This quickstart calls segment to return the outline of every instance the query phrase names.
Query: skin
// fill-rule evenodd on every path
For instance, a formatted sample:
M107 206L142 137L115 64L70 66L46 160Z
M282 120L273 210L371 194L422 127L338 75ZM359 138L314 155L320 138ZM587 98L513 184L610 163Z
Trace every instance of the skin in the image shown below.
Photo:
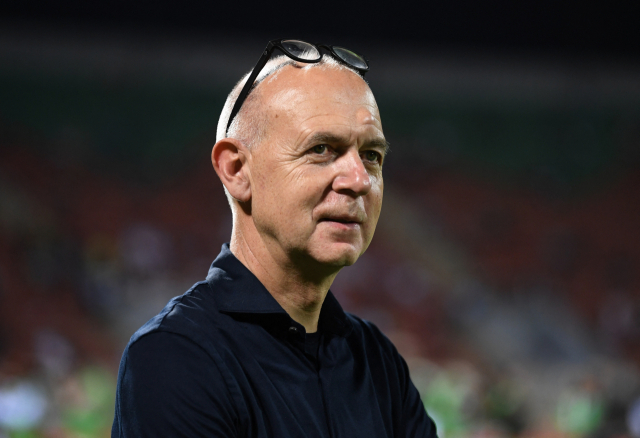
M316 68L302 69L287 65L274 77L268 78L260 84L262 107L268 118L267 134L263 142L249 149L237 139L225 138L215 143L212 153L213 167L236 203L230 249L234 254L259 280L292 318L304 326L307 332L316 332L321 307L329 288L340 269L354 263L369 245L379 217L383 194L382 166L387 149L377 106L371 91L363 80L354 72Z

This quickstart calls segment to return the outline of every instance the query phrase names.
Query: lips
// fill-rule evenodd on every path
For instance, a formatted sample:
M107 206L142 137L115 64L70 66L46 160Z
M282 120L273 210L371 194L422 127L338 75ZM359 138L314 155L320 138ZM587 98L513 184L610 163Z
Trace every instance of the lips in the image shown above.
M361 217L354 215L336 215L334 216L333 215L329 216L320 218L318 222L335 222L345 224L345 225L362 224L363 220Z

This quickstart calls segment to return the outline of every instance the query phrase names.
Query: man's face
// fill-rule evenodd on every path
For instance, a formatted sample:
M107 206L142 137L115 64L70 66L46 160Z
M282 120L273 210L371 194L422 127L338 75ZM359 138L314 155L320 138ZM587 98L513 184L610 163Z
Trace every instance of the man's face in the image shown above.
M335 267L353 264L369 245L379 217L383 193L382 163L386 150L378 109L371 91L362 79L352 72L318 68L300 69L289 66L261 84L262 101L269 120L266 140L252 150L249 156L251 187L251 211L255 225L266 244L294 263L316 268L318 264Z

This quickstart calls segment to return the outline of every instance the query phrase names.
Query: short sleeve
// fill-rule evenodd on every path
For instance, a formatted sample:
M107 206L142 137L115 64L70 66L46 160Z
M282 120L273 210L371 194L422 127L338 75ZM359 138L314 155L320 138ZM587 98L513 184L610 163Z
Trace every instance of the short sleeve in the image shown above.
M128 347L122 360L117 392L116 409L111 438L174 437L236 437L236 415L228 388L216 364L202 348L186 337L168 332L155 332L142 337Z

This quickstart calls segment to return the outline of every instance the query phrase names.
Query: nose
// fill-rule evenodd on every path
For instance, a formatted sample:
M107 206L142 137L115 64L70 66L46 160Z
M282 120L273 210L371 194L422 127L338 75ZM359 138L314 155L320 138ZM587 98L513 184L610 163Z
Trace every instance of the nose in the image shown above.
M333 187L334 191L351 195L356 197L365 195L371 190L371 178L360 157L358 151L354 150L343 155L338 161L340 165L339 171L333 182Z

